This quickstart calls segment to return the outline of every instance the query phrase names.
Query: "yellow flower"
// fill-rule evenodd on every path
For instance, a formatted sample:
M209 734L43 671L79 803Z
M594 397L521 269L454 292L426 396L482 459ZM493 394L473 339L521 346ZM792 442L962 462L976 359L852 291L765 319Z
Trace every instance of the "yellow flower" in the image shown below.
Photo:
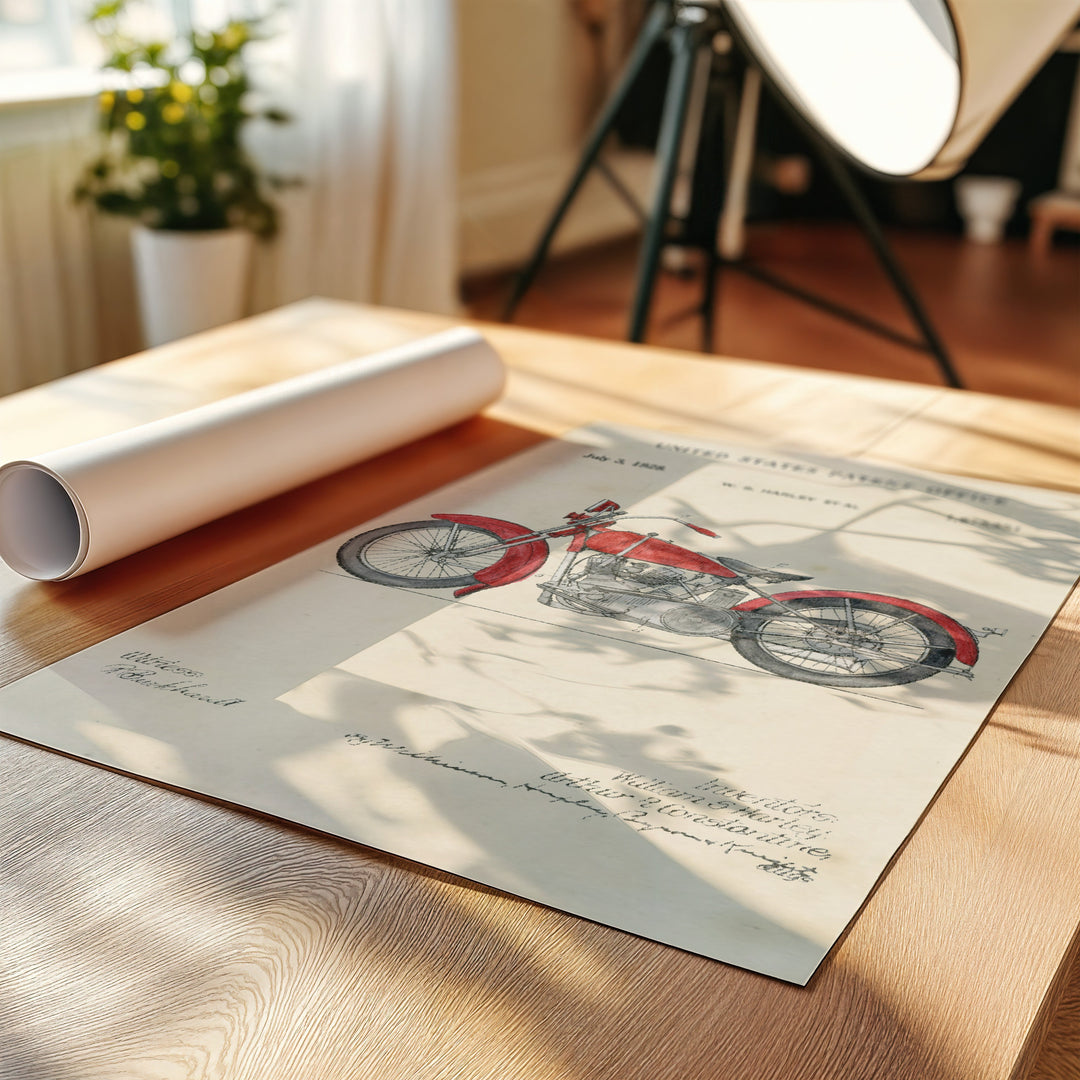
M170 85L170 91L171 95L176 102L185 103L189 102L193 96L193 91L191 87L183 82L173 81Z
M115 94L110 91L105 91L100 94L99 99L99 106L103 112L109 112L113 107L115 100Z
M133 88L126 91L126 96L128 101L133 104L138 104L143 100L144 94L142 90L138 88Z
M185 107L177 102L172 102L165 105L162 109L162 117L165 122L169 124L176 124L182 121L185 115Z
M125 123L128 128L133 131L141 131L146 125L146 118L141 113L135 112L129 112L125 118Z
M233 23L228 26L221 34L219 39L222 45L228 49L233 50L247 41L247 34L246 30L243 26Z
M161 162L160 167L161 175L167 178L174 178L179 174L180 168L179 164L175 160L167 159Z

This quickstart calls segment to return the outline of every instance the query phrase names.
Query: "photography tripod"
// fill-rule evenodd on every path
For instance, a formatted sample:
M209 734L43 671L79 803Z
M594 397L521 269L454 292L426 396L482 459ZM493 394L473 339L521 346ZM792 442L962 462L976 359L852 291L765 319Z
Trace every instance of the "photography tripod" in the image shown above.
M841 192L920 336L914 338L849 308L790 283L739 255L717 250L716 234L722 215L741 212L740 202L748 171L745 117L741 115L744 70L754 62L732 48L726 55L715 50L712 41L724 30L737 42L723 10L723 0L654 0L616 85L595 121L575 170L544 229L529 260L517 278L503 315L510 320L545 260L555 233L589 172L597 165L623 198L634 201L599 160L600 151L614 127L621 108L639 80L651 51L667 38L671 53L671 66L656 146L656 180L651 210L647 214L634 204L645 224L627 338L636 343L644 340L663 246L702 247L705 254L704 292L701 308L704 350L712 351L718 271L728 266L885 338L932 355L947 386L962 387L949 356L887 240L872 209L838 152L792 109L793 115ZM696 241L679 232L680 222L671 216L672 195L684 145L688 112L695 81L711 75L721 89L724 121L723 177L709 196L704 215L713 227Z

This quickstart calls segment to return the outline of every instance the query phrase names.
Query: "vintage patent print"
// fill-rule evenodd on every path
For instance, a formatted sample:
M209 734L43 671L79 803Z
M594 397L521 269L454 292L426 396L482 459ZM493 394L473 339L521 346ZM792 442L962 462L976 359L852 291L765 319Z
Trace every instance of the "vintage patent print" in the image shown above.
M340 835L608 925L803 985L849 922L1067 595L1079 570L1080 506L1073 496L871 465L703 443L641 432L592 429L537 448L0 690L0 729L35 742Z

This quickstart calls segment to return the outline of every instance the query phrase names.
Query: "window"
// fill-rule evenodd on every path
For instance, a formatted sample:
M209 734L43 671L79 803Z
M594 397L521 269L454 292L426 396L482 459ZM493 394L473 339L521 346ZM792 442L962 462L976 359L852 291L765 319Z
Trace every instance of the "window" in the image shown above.
M0 104L92 95L99 85L95 74L101 59L101 50L93 32L86 24L86 13L94 0L0 0ZM165 38L176 29L185 30L195 22L223 23L231 13L248 15L267 6L264 0L136 0L126 16L136 37Z
M80 34L67 0L0 0L0 72L9 75L14 72L64 67L76 64L77 40Z

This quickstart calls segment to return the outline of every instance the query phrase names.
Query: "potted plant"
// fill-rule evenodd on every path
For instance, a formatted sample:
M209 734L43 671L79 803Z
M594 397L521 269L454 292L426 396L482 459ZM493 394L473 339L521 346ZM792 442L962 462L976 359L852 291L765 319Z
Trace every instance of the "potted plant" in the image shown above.
M279 180L261 176L240 138L247 123L257 117L280 123L288 117L277 109L253 109L245 49L264 34L259 20L236 20L215 31L196 30L172 41L139 41L124 28L129 0L106 0L95 6L88 19L105 48L106 89L99 95L102 150L85 168L76 189L76 198L93 201L100 210L133 218L132 244L145 339L151 346L243 316L253 237L271 237L277 228L277 210L264 191Z

